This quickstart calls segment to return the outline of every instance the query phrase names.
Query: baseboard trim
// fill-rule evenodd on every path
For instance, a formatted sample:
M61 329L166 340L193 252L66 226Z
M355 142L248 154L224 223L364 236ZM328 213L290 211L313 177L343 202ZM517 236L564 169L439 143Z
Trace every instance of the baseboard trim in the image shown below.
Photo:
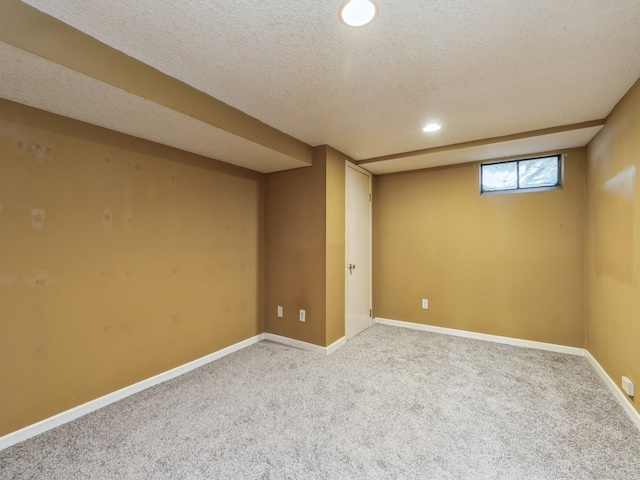
M343 337L326 347L326 354L329 355L337 350L343 346L347 343L347 341L346 337Z
M265 338L265 334L260 334L175 368L141 381L75 407L0 437L0 451L21 442L71 421L151 387L172 379L212 362L225 356L257 343Z
M581 356L585 356L585 349L561 345L500 336L447 328L395 320L382 318L375 318L375 322L379 324L412 329L455 336L521 347L529 348L567 354Z
M341 338L327 347L324 347L295 339L270 333L265 333L264 339L292 347L326 355L333 353L347 343L346 337Z
M640 429L640 414L634 407L627 397L623 392L590 352L587 349L585 356L591 365L608 386L611 391L638 429Z
M313 352L317 353L326 354L327 347L324 347L306 342L270 333L265 333L264 339L296 348Z
M348 343L345 336L327 347L323 347L305 342L269 333L262 333L180 366L111 393L0 437L0 451L104 407L154 386L177 377L263 340L268 340L309 351L329 355ZM516 346L576 355L584 356L609 387L612 392L636 426L640 429L640 414L633 406L626 396L593 356L585 349L479 333L375 317L375 323L385 325L419 330Z

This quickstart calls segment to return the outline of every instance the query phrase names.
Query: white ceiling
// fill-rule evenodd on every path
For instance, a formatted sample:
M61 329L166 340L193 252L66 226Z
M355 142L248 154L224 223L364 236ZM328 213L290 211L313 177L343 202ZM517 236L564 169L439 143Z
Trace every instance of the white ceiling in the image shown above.
M342 0L109 0L24 0L31 5L129 55L311 145L328 144L359 160L604 118L640 75L640 0L429 0L377 1L381 11L374 23L361 29L348 28L338 21L337 13ZM560 134L525 140L520 147L540 151L584 144L591 138L584 133L568 132L564 144ZM415 157L386 161L379 173L432 166L428 155L418 163ZM428 121L442 122L443 130L429 136L420 130ZM200 152L233 163L237 161L219 155L202 145ZM494 154L490 145L482 147L483 155L500 158L498 143ZM470 162L469 148L456 157Z
M110 129L265 173L302 166L299 161L253 142L249 142L228 132L161 105L7 44L0 41L0 97Z

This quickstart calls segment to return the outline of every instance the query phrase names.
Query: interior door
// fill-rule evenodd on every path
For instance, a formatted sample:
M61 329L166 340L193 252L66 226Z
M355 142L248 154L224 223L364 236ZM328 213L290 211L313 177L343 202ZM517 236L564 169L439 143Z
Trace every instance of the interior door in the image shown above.
M347 339L351 339L370 326L372 322L371 313L371 279L372 275L371 262L371 182L372 178L370 173L354 165L347 163L346 172L346 300L346 309L345 332Z

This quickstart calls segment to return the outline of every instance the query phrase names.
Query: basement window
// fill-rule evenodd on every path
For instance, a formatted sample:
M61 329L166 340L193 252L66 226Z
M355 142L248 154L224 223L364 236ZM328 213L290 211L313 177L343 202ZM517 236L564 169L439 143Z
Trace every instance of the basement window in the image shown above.
M492 163L480 164L480 180L481 194L487 193L504 192L531 191L557 189L562 187L562 155L557 155Z

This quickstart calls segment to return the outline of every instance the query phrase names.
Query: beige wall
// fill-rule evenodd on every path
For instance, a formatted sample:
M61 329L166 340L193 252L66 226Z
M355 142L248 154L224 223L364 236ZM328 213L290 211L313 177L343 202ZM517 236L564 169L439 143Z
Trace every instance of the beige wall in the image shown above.
M326 334L325 325L326 308L325 275L326 255L325 248L326 226L326 202L325 195L326 175L324 147L318 147L314 153L313 166L268 174L266 180L266 326L267 332L318 345L324 346ZM299 321L299 309L307 311L305 323ZM284 308L283 319L276 316L278 304Z
M264 176L259 174L0 100L0 386L0 436L9 432L260 333L264 331L264 224ZM44 221L40 225L36 209L44 209Z
M640 210L639 206L640 197L640 80L627 94L610 115L604 128L587 147L588 228L587 239L587 348L618 385L623 374L640 386L640 285Z
M345 220L345 156L328 146L320 146L315 148L313 166L268 174L266 180L266 324L267 332L322 346L327 346L344 336L344 242ZM299 321L299 309L307 311L305 323ZM284 318L277 318L277 305L283 306Z
M326 196L327 200L326 215L326 337L325 343L328 346L345 336L345 267L346 203L346 157L341 153L329 147L326 151Z
M374 178L374 315L379 317L484 333L579 347L584 347L584 283L585 173L584 148L566 151L564 189L533 193L479 195L478 164L469 164L453 167L379 176ZM429 298L429 310L421 310L421 298Z

